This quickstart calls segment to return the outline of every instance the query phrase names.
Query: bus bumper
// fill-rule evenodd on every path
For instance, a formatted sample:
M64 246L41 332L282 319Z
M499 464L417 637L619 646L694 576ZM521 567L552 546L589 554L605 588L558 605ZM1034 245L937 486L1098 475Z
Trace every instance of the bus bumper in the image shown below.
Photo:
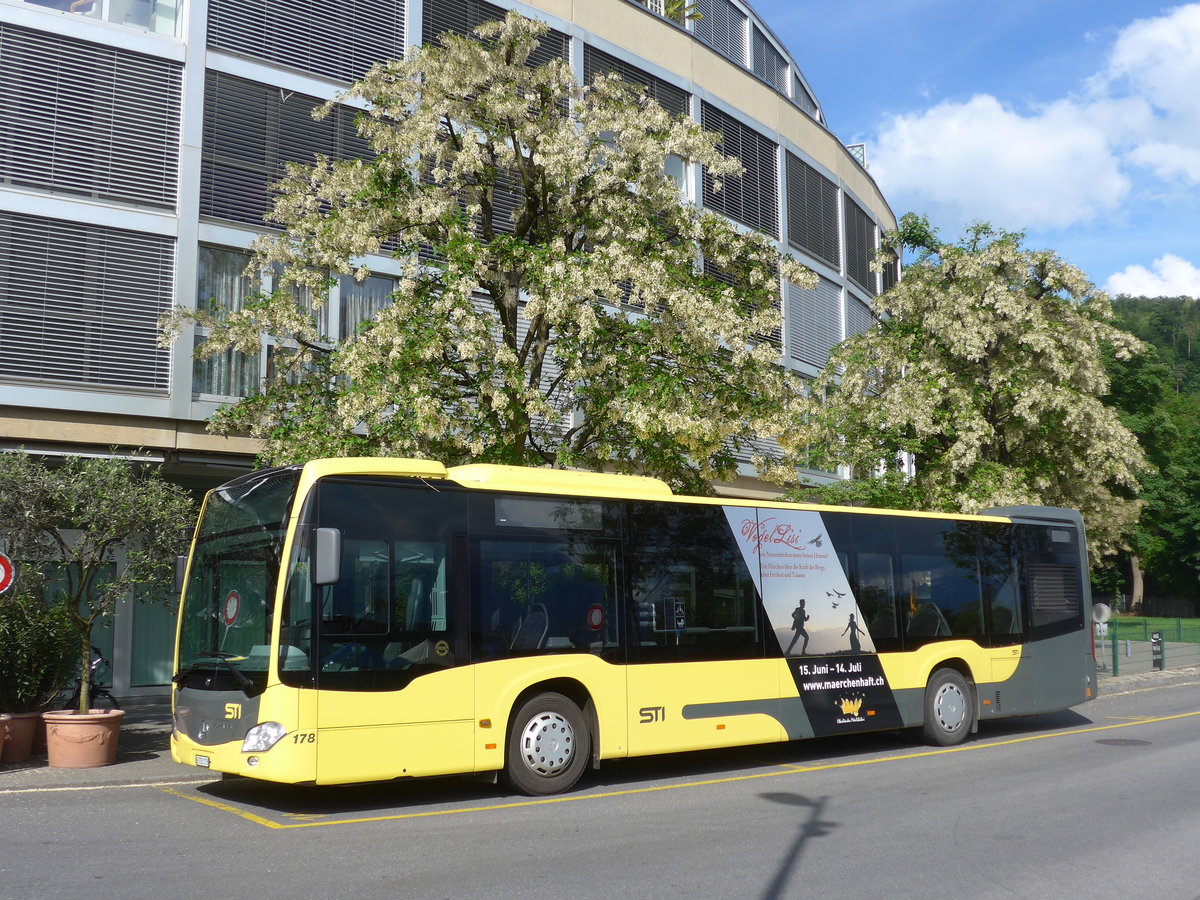
M175 730L171 734L170 746L172 759L178 763L217 772L283 783L314 782L316 773L315 743L309 741L304 733L288 733L268 750L243 751L241 742L231 742L215 745L204 745Z

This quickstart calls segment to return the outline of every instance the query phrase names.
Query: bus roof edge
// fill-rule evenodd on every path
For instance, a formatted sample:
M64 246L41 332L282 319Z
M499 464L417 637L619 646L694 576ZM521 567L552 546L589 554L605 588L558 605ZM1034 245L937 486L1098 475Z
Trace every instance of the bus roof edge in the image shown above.
M533 493L576 493L590 496L632 498L658 498L674 496L671 488L664 482L658 479L642 476L489 464L468 464L450 468L448 472L449 479L468 486Z

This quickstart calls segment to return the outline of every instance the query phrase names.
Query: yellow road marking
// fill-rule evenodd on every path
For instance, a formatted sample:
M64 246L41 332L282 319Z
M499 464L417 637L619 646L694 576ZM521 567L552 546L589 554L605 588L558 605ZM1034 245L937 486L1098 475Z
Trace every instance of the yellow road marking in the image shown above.
M296 827L294 826L282 826L267 819L226 804L208 798L185 794L172 788L163 787L163 791L168 794L193 801L225 812L229 812L246 820L271 828Z
M570 795L476 806L345 819L280 823L209 798L193 796L170 788L162 788L166 793L220 810L273 830L285 830L425 818L606 799L617 797L741 782L767 778L923 758L953 753L975 751L1053 738L1100 732L1140 725L1161 723L1200 715L1200 711L1036 735L935 749L905 754L815 765L779 764L780 769L749 774L589 794Z

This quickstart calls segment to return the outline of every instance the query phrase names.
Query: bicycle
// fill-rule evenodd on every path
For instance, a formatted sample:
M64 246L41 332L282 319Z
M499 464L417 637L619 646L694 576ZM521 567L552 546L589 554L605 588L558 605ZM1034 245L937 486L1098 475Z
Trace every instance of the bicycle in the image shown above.
M98 680L97 676L110 667L109 663L97 647L92 646L92 659L90 665L91 680L89 705L91 709L118 710L122 708L114 696L107 690L97 684ZM80 697L82 687L82 678L77 673L73 690L68 699L62 704L61 709L78 709Z

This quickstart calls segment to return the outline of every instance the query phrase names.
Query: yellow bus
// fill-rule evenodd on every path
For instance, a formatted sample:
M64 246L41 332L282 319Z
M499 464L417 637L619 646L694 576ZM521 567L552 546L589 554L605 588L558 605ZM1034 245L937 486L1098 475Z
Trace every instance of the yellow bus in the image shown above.
M174 674L172 756L180 763L277 782L331 784L462 773L498 773L516 791L537 795L569 790L587 767L618 758L914 727L935 745L956 745L987 720L1061 710L1096 696L1084 527L1075 511L1025 506L961 516L673 495L667 484L643 477L400 459L332 459L250 473L208 493L182 579Z

